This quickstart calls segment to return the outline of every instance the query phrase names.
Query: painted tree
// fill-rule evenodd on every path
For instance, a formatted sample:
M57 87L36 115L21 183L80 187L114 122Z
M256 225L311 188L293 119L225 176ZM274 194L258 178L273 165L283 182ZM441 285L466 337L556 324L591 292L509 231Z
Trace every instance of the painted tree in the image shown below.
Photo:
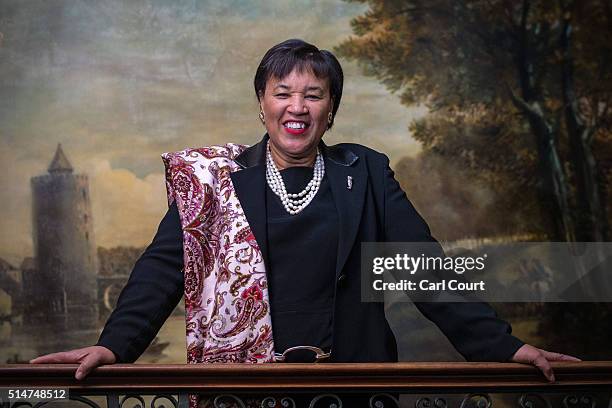
M578 237L583 240L606 241L608 227L605 202L605 187L594 151L594 140L598 135L601 142L609 142L611 120L610 107L612 100L612 44L609 40L612 35L612 2L605 0L591 2L567 0L559 0L559 7L561 24L560 49L562 98L566 132L569 140L570 158L574 170L578 212L577 217L581 226Z
M557 2L538 0L467 0L452 2L441 0L351 0L369 5L369 10L352 21L353 35L335 49L342 56L358 61L366 73L380 79L391 91L399 93L401 102L406 105L425 104L431 113L412 125L413 132L427 150L461 161L470 168L479 170L483 180L492 184L511 175L536 191L542 214L534 232L546 231L551 240L605 241L608 231L604 183L599 166L601 160L593 150L594 144L609 140L612 87L610 64L612 56L609 41L612 14L610 2L606 0L581 1L561 0Z

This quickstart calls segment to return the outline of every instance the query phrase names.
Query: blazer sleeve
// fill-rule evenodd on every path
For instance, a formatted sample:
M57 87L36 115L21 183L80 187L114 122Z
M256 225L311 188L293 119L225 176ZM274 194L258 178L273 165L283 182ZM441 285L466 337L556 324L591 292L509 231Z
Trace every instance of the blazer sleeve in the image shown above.
M511 326L505 321L498 318L496 312L489 304L482 302L415 302L416 306L424 316L436 324L457 350L469 361L496 361L503 362L509 360L524 343L519 339L511 335ZM393 172L388 165L388 158L384 172L385 200L384 212L385 238L387 242L437 242L431 235L429 227L413 206L395 178ZM444 254L440 246L438 253Z
M116 307L108 319L96 345L103 346L111 350L115 355L118 363L133 363L143 353L154 338L165 321L179 302L184 292L182 231L177 206L173 202L165 215L152 242L136 262L126 285L119 296Z

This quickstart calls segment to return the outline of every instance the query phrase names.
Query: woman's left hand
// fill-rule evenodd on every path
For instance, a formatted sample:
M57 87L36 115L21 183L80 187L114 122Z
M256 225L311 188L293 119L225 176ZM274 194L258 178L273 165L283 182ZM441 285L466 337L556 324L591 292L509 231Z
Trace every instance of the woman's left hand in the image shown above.
M532 346L528 344L525 344L519 348L510 360L512 362L523 363L533 365L540 369L544 375L551 383L555 381L554 373L551 366L550 361L583 361L575 357L558 353L546 351Z

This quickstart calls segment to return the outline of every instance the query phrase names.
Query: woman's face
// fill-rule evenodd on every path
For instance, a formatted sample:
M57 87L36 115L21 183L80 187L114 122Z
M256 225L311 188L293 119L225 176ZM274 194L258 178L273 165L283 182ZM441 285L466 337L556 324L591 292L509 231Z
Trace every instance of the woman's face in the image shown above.
M320 140L327 129L328 115L332 109L332 105L329 88L329 81L325 79L319 79L307 70L300 72L294 70L283 79L272 77L267 81L264 95L259 97L265 120L265 126L270 137L272 152L293 160L313 158Z

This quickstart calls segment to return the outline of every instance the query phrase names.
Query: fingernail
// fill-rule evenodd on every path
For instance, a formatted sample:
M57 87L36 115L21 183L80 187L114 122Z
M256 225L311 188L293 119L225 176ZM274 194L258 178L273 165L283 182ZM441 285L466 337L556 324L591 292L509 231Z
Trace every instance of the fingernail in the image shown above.
M82 376L82 373L78 371L77 371L75 375L75 377L77 380L81 380Z

